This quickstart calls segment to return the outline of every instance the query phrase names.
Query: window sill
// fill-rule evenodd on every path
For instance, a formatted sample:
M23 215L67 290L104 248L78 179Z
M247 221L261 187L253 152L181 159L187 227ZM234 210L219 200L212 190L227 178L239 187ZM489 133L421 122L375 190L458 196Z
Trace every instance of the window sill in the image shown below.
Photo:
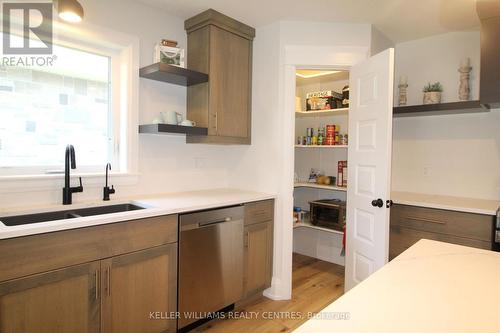
M49 174L45 175L28 175L6 176L0 176L0 193L11 192L28 192L39 191L56 190L61 189L64 185L64 174ZM78 176L82 178L83 186L92 187L102 187L105 181L105 175L102 173L72 173L71 175L72 185L77 185ZM109 178L109 183L115 185L134 185L138 184L140 175L137 173L110 173Z

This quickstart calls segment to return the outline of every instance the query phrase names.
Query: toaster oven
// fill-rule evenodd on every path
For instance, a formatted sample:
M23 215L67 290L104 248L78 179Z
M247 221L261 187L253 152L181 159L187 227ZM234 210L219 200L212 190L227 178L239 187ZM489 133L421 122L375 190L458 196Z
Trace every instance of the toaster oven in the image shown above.
M332 199L324 199L310 202L310 220L311 224L339 231L343 231L345 222L346 210L346 202L340 200Z

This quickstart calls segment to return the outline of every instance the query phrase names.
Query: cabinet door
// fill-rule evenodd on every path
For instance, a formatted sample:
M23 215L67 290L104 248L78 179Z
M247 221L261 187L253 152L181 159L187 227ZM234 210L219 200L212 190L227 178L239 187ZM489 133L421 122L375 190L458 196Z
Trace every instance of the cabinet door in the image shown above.
M102 333L159 333L176 332L176 320L168 318L171 312L176 312L177 284L177 243L176 243L115 257L101 261L102 315Z
M0 284L0 333L99 333L99 292L98 288L99 262L94 262L13 280L5 282Z
M272 267L272 222L265 222L246 226L245 229L245 271L244 275L245 295L249 296L265 289L271 285Z
M241 138L250 138L250 126L251 64L251 41L216 26L211 26L210 45L211 52L210 61L210 109L215 112L216 131L217 136Z

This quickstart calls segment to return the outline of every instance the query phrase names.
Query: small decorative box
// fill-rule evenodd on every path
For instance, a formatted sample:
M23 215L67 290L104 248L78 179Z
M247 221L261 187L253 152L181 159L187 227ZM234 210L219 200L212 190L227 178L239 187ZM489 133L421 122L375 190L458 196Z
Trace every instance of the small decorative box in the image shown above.
M167 64L181 67L185 67L184 56L184 49L179 48L175 47L164 46L158 43L155 47L154 58L154 62L158 64L158 62Z

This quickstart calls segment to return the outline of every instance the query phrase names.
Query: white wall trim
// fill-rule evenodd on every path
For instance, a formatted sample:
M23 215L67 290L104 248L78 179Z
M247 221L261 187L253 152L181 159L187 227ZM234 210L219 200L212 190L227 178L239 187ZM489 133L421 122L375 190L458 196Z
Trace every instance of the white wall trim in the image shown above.
M282 60L280 64L279 85L279 104L278 109L281 113L281 144L283 151L282 166L279 181L278 199L276 203L274 239L274 261L272 287L265 291L264 295L274 300L290 299L292 295L292 262L293 240L293 219L291 214L293 207L293 182L294 166L295 108L295 69L305 67L314 68L348 69L357 63L369 58L370 47L298 45L285 45L283 49Z

